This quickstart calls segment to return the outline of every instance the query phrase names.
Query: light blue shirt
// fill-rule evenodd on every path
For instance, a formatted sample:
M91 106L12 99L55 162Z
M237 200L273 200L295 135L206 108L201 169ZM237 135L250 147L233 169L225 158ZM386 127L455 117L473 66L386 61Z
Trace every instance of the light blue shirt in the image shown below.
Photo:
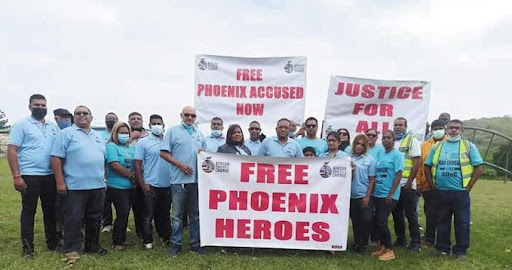
M259 139L255 141L249 139L245 141L245 145L248 147L251 152L251 155L255 156L257 155L262 144L262 143Z
M134 158L135 150L133 146L129 145L115 144L114 142L110 142L106 145L107 159L108 164L107 169L107 186L110 187L120 189L130 189L134 187L130 179L119 174L111 165L112 162L117 162L123 167L131 171L134 171Z
M374 197L381 198L385 198L388 196L392 186L395 180L396 173L404 170L404 159L403 154L399 151L394 149L388 153L384 151L377 162L376 171L376 183L374 193ZM393 195L393 200L398 200L400 195L400 187L397 187Z
M350 155L352 151L352 149L351 145L348 145L343 151L348 154Z
M338 151L334 157L348 157L349 155L343 151L342 150L338 150ZM323 154L319 155L319 157L330 157L330 153L328 152L324 152Z
M354 173L354 176L352 180L351 189L351 199L357 199L365 197L367 193L369 187L370 181L370 176L376 176L376 162L371 156L367 155L363 155L357 156L351 155L351 159L356 165L356 169Z
M460 163L460 141L454 142L446 141L442 147L437 168L436 179L435 178L436 187L440 190L466 190L464 189ZM470 149L469 156L471 165L474 166L481 165L483 161L477 148L474 144L470 142ZM433 147L425 163L426 165L431 166L433 165L433 159L435 151L439 144Z
M212 136L214 135L209 135L211 136L206 137L206 149L205 147L206 152L215 153L217 152L218 148L226 143L226 139L223 135L219 138Z
M368 153L374 160L378 161L380 158L380 157L385 151L384 147L381 145L375 145L374 147L369 149Z
M294 139L288 138L286 143L282 144L279 140L277 136L272 136L274 137L267 138L263 141L258 153L258 156L286 157L303 157L303 153L300 144L296 141Z
M316 156L319 156L327 151L328 151L328 145L326 141L322 139L318 138L319 139L310 139L306 137L302 137L302 138L296 140L300 145L302 150L307 147L311 147L315 148Z
M51 158L50 154L54 141L59 133L62 131L53 123L46 121L42 123L32 117L28 117L14 125L11 131L9 139L9 144L14 145L19 147L18 153L18 162L21 175L49 175L53 174L51 163Z
M135 160L139 160L143 161L143 174L145 183L155 187L159 187L161 188L170 186L170 164L162 158L160 156L160 146L163 140L163 137L162 139L150 133L149 135L139 141L135 148Z
M89 190L103 188L106 186L104 179L104 173L106 154L106 147L103 142L103 138L100 133L92 129L87 133L75 124L63 130L58 135L53 145L51 155L56 157L65 158L63 167L64 177L68 190Z
M99 133L102 135L102 136L104 140L104 142L106 145L109 141L111 137L111 132L107 131L108 130L104 130Z
M201 132L194 126L191 134L189 133L182 124L180 124L171 128L166 134L164 140L160 146L160 150L168 151L172 156L192 168L194 172L190 175L186 175L181 169L170 163L170 178L171 184L180 184L197 183L197 154L200 148L205 148L206 146L205 139Z

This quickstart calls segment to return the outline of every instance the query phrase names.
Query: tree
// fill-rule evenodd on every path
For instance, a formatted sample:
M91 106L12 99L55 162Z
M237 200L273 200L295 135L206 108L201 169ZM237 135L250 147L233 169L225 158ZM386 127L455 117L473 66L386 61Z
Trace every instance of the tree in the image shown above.
M8 128L10 126L6 126L6 125L8 121L4 112L0 110L0 129L4 128Z

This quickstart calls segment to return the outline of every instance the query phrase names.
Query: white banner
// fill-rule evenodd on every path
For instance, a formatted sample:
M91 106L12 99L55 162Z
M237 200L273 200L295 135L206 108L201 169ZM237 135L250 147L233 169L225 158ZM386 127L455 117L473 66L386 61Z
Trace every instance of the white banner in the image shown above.
M206 246L279 248L317 250L346 250L347 241L351 180L350 158L282 158L247 156L200 152L198 156L198 169L200 224L201 245Z
M411 132L421 141L424 137L430 102L430 83L422 81L395 81L364 79L340 76L333 76L330 83L326 106L323 129L324 138L329 131L335 131L340 128L347 128L353 138L357 133L362 133L370 128L374 128L380 133L389 129L393 130L393 120L399 117L403 117L407 119L408 126L407 130Z
M195 82L195 106L198 112L198 123L209 123L213 117L217 116L223 119L225 123L231 124L237 123L244 127L248 126L251 121L257 120L263 125L269 125L273 127L280 118L288 118L302 124L304 116L306 89L306 57L247 58L207 55L196 55Z

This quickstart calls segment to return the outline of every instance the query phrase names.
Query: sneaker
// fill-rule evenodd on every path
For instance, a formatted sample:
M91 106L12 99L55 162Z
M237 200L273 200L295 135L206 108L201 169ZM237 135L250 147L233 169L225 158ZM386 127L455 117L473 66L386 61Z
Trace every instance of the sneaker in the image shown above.
M181 251L182 253L182 246L177 245L173 245L169 251L168 254L169 256L173 257L177 256Z
M111 232L113 228L113 226L111 225L106 225L108 226L104 226L102 230L102 232Z
M376 251L371 253L372 256L381 256L383 253L384 255L384 253L386 249L384 246L381 246L379 250Z
M131 231L127 226L126 232L131 232Z
M459 254L461 255L454 255L456 256L456 260L461 261L465 261L467 258L467 256L463 254Z
M434 247L434 243L433 243L429 241L424 241L422 244L423 247L426 248L432 248Z
M23 250L23 257L26 258L33 258L35 257L34 248L30 247L24 247Z
M446 257L450 254L447 252L437 250L435 254L436 254L437 257Z
M377 258L380 260L386 261L395 259L395 255L393 250L389 249L385 249L384 253Z
M144 243L144 248L147 250L153 249L153 243L146 243L145 245Z
M416 252L420 252L421 250L421 246L419 245L411 245L409 248L409 250Z
M193 247L191 248L191 252L198 253L196 254L203 255L209 255L209 252L205 249L199 246L195 247Z
M65 254L66 258L68 264L74 264L80 257L81 256L77 253L79 252L74 251L72 252L70 252Z
M126 246L122 244L117 244L119 245L114 245L113 247L115 251L122 251L126 250Z

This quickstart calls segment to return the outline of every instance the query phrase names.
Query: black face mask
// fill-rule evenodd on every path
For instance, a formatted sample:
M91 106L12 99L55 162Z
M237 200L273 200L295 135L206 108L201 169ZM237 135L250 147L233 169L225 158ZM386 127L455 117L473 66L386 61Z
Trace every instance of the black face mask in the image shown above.
M37 107L39 108L32 108L32 117L36 119L36 120L40 120L44 118L46 116L47 112L47 108L41 108Z
M112 120L108 120L106 121L105 121L107 128L112 129L115 124L117 121Z

